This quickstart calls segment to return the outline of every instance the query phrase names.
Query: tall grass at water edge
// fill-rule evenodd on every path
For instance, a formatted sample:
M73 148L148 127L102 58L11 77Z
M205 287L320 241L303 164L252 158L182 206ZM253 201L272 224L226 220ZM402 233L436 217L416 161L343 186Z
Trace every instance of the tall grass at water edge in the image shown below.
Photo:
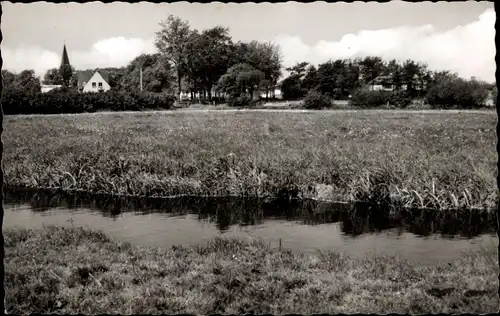
M442 210L456 208L493 210L497 207L498 195L496 183L496 117L494 112L420 112L394 113L374 110L366 111L302 113L266 113L252 112L230 113L125 113L40 116L9 116L5 117L4 156L5 185L11 187L36 188L53 188L119 195L156 196L192 195L256 197L309 198L324 200L381 202L390 205L410 207L430 207Z

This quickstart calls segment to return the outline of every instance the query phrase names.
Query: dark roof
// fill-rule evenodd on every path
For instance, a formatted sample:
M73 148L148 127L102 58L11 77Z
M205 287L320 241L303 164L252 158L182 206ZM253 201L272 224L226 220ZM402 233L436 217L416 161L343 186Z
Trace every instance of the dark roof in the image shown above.
M81 87L82 87L84 82L88 82L92 77L95 73L97 71L88 70L84 70L86 71L79 71L77 72L78 80L78 86ZM108 84L109 84L109 74L106 72L102 70L97 70L99 73Z

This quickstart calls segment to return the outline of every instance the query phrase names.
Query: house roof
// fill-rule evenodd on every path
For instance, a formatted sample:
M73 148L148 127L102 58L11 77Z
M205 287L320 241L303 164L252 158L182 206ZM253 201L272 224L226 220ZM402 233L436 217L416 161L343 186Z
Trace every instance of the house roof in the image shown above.
M99 72L99 73L105 81L109 84L109 74L106 72L102 70L93 71L89 70L84 70L86 71L79 71L77 72L78 80L78 85L79 87L83 86L83 83L89 81L95 73L95 72Z

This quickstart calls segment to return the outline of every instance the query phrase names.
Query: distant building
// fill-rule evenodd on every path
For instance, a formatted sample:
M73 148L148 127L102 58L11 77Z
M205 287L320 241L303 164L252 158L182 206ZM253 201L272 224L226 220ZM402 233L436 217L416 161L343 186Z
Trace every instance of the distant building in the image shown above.
M273 98L278 99L282 99L283 97L281 89L281 87L283 80L281 80L273 87L266 93L266 91L262 91L260 94L261 99L262 98L266 98L266 96L267 96L272 99Z
M107 72L100 70L95 71L91 71L87 70L88 71L81 71L77 72L78 78L78 91L83 92L103 92L107 91L111 89L109 82L109 75Z
M41 87L41 92L44 93L48 92L54 89L60 88L63 86L61 85L48 85L42 84Z

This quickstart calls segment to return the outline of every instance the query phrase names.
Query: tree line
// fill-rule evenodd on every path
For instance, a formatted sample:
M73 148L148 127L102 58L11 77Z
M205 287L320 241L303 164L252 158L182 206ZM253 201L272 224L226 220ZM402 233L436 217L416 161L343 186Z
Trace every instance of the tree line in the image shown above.
M180 101L181 92L190 94L190 98L210 101L224 97L238 101L243 105L263 93L272 98L283 68L280 47L270 42L234 42L229 34L229 29L221 26L200 30L193 29L188 22L170 14L166 20L159 23L161 29L154 35L157 53L140 55L124 67L100 68L109 74L110 85L114 91L137 92L140 88L140 72L142 71L142 89L147 92L172 94ZM476 108L491 92L496 96L496 86L474 79L466 80L448 71L431 71L425 63L409 60L402 62L396 60L384 61L381 57L370 56L362 58L329 60L316 66L306 62L300 62L286 69L289 74L280 84L283 98L289 100L304 99L308 94L315 93L317 99L351 99L361 104L386 102L404 104L415 98L425 99L430 103L444 106L459 105L469 102ZM30 91L40 91L40 81L30 69L15 75L3 69L5 87L20 88ZM47 71L43 79L43 84L59 84L70 87L76 87L78 79L74 70L53 68ZM387 91L372 91L377 87Z
M381 57L369 56L364 58L331 60L316 66L312 65L306 62L301 62L292 67L285 69L291 74L280 83L284 99L292 100L301 99L312 92L336 100L346 100L351 98L360 105L367 106L371 97L374 106L393 101L403 107L407 105L414 99L425 99L429 104L443 107L462 106L481 107L491 91L496 99L496 85L487 83L473 78L469 80L460 77L455 73L448 71L435 71L429 70L427 64L409 59L403 62L395 60L385 61Z

